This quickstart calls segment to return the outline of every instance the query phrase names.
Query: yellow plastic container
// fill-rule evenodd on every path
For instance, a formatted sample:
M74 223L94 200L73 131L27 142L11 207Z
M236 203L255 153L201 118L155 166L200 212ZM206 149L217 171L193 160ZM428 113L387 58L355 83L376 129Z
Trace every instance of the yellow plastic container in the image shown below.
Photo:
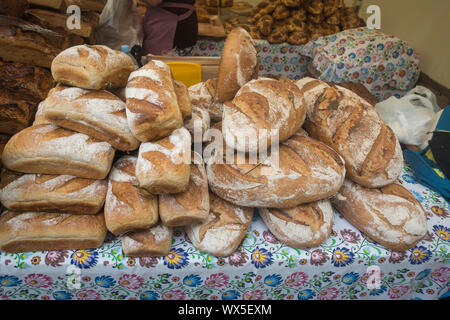
M183 62L167 62L173 74L175 80L183 82L187 87L189 87L202 81L202 71L201 64L197 63Z

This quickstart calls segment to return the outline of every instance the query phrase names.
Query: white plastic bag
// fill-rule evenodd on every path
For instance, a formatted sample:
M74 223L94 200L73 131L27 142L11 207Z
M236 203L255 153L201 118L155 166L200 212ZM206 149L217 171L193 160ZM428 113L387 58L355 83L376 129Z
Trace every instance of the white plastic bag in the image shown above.
M134 45L138 45L142 46L143 38L143 17L139 12L135 3L133 0L108 0L100 16L100 21L95 33L95 38L96 44L100 44L105 45L113 49L120 50L122 45L128 45L131 49Z
M375 105L376 110L378 111L383 119L390 127L394 132L401 143L415 145L423 149L427 146L438 119L438 113L441 109L437 104L435 95L428 89L422 86L417 86L400 99L392 97Z

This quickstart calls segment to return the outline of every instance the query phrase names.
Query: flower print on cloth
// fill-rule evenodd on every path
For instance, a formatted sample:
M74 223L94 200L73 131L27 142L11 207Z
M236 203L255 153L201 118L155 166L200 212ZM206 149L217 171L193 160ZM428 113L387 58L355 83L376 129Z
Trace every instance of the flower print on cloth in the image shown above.
M73 298L73 294L69 292L65 291L54 291L52 295L55 300L72 300Z
M94 267L97 263L98 259L98 253L96 250L88 249L86 250L78 250L74 251L71 257L71 263L78 267L82 269L86 269Z
M306 273L302 272L295 272L287 277L285 281L285 285L288 287L298 287L306 283L308 276Z
M123 274L125 275L121 276L118 282L118 284L122 287L129 289L138 289L143 285L144 281L145 280L141 277L134 274L130 275L131 274Z
M412 249L409 258L410 263L413 264L421 264L429 260L431 256L431 251L424 247L423 246L419 246Z
M96 277L95 280L96 285L97 285L104 288L109 288L115 286L116 282L111 276L107 276L103 275L103 276Z
M159 294L153 291L144 291L140 296L140 300L158 300L159 298Z
M272 253L263 248L256 248L256 249L252 251L251 258L252 262L255 266L257 268L264 268L272 264L273 262L273 257Z
M47 288L49 287L53 284L53 280L49 276L41 274L31 274L26 277L25 278L24 282L29 286L35 288Z
M354 254L346 248L337 248L333 250L332 259L332 263L337 267L343 267L348 265L352 263L354 259Z
M0 276L0 286L7 287L14 287L19 285L23 282L20 279L14 276L4 275L6 276Z
M212 274L211 276L207 277L205 281L205 285L210 288L219 287L217 288L225 286L229 281L229 276L223 273L218 273L216 274Z
M184 285L188 286L189 287L195 287L201 285L203 281L199 275L189 275L191 276L186 276L183 280Z
M45 264L54 267L58 267L62 265L68 257L68 253L69 252L61 250L63 251L48 251L48 252L45 256Z
M319 78L324 81L343 82L357 82L365 85L380 101L396 94L402 95L414 87L420 74L420 56L404 41L398 38L384 34L379 30L364 27L346 30L331 36L320 37L308 43L300 49L300 54L308 59L319 74Z
M164 265L167 265L168 268L173 269L179 269L184 267L189 263L189 259L187 254L183 249L179 248L175 249L172 249L167 256L164 257Z
M282 281L282 279L281 275L277 274L273 274L273 275L266 276L264 280L264 284L265 284L271 287L275 287L279 285Z

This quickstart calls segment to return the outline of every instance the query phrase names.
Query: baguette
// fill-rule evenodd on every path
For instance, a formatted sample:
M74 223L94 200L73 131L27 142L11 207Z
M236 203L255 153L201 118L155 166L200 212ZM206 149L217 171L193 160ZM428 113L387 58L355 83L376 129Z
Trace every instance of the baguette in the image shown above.
M227 146L232 147L239 151L252 153L266 151L262 149L269 147L273 139L276 138L281 142L286 140L296 133L302 126L306 116L306 111L300 100L300 91L291 80L283 78L279 80L267 78L261 78L251 81L244 85L237 93L232 102L225 104L223 113L222 130Z
M1 174L0 193L0 202L8 209L12 211L49 212L79 214L85 215L98 213L104 204L107 190L107 184L106 180L85 179L67 175L50 175L24 174L4 169Z
M351 91L342 87L329 85L322 81L311 78L305 78L295 82L302 92L302 100L306 106L307 112L307 120L304 127L312 136L336 150L345 160L348 178L363 186L371 188L381 187L394 182L400 174L403 166L403 155L399 142L394 133L385 123L372 105Z
M349 222L362 232L385 247L395 251L404 251L413 248L426 235L427 231L426 215L420 203L407 189L396 183L378 189L370 188L366 188L346 179L339 193L332 198L332 204L336 210L342 214Z
M107 91L96 91L58 85L57 87L51 90L47 98L43 103L43 116L53 123L64 128L85 134L91 137L99 140L108 142L112 147L122 151L131 151L135 150L139 147L140 143L133 135L128 125L126 116L125 103L113 94Z
M12 253L38 251L75 250L82 249L91 249L100 247L103 243L107 232L102 213L94 215L77 215L53 213L20 212L5 211L0 217L0 250L6 252Z
M210 192L210 210L208 218L205 222L198 224L193 224L185 226L185 230L193 245L200 251L219 257L225 257L230 255L237 250L245 236L250 226L253 216L253 209L249 208L236 206L218 197Z
M146 194L158 194L177 193L186 191L189 183L191 155L191 137L188 131L184 127L174 131L170 136L155 142L150 142L142 143L139 149L139 153L136 168L136 174L139 184L140 190Z
M302 129L298 133L280 145L278 154L270 154L269 158L259 159L258 163L250 163L249 157L239 153L235 154L233 161L229 161L220 150L216 149L213 155L207 162L207 171L209 186L213 192L233 204L249 207L289 208L327 198L338 192L345 178L345 168L343 159L332 149L320 142L307 136L308 135ZM278 167L276 161L278 157Z
M103 45L77 45L69 48L61 52L53 61L51 65L51 71L55 81L61 84L87 89L98 90L119 88L126 86L128 78L131 72L135 70L133 60L126 54Z
M202 157L197 152L192 152L191 158L192 160L189 183L187 190L184 192L176 194L167 194L159 196L159 215L164 225L171 227L176 227L191 224L196 224L204 222L207 218L209 213L209 199L208 184L205 167Z
M240 27L235 27L228 35L225 42L221 57L217 82L216 99L221 102L224 103L233 99L235 95L241 87L251 80L257 78L258 72L258 62L257 55L253 40L246 30Z
M93 139L86 135L65 129L59 127L51 124L43 124L29 127L16 134L10 139L5 147L3 154L3 162L6 167L11 170L26 173L57 174L62 174L71 175L82 178L95 179L105 179L110 169L114 157L115 151L108 143Z
M144 197L137 188L138 182L135 176L135 170L137 159L135 156L123 156L114 164L109 176L108 188L104 210L106 226L109 231L115 235L118 235L138 229L147 229L154 225L158 222L158 200L156 196L148 195Z
M259 209L260 216L273 235L280 241L291 247L300 249L303 248L317 247L328 239L331 233L334 220L334 214L333 209L329 200L325 199L291 208L282 210L271 208L263 208Z
M158 60L151 60L151 61L130 75L126 89L126 107L128 123L133 133L140 141L145 142L157 140L168 136L174 130L182 127L183 123L182 114L179 107L172 74L169 66L163 62Z
M161 223L148 229L131 232L122 236L122 249L125 256L132 257L141 257L164 256L169 254L172 244L173 231L172 228L168 227Z

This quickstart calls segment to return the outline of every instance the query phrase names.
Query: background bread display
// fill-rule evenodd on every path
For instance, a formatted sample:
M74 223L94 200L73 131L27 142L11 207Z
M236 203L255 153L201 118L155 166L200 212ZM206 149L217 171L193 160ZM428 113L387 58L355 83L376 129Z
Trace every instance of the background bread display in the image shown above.
M403 166L403 156L399 142L392 130L385 123L372 105L349 90L338 86L333 87L324 82L311 78L304 78L295 82L302 92L302 100L306 106L307 116L304 127L310 135L331 147L339 153L345 161L348 178L366 187L380 187L394 182L400 174Z
M126 109L128 122L133 135L142 142L154 141L166 137L174 130L182 127L183 123L182 114L179 107L172 74L168 65L161 61L157 60L152 60L130 75L126 87Z
M334 213L330 201L328 199L302 205L292 208L284 209L264 208L260 208L258 212L266 225L278 240L294 248L300 248L317 247L328 239L331 233L334 220Z
M106 180L85 179L67 175L50 175L24 174L3 169L1 174L0 193L0 202L8 209L12 211L45 212L50 212L67 213L85 215L98 213L102 208L105 200L107 189L107 184Z
M54 250L66 250L87 249L99 247L103 244L107 232L102 213L95 215L77 215L53 213L18 212L6 211L0 217L0 250L7 252L24 252Z
M105 220L107 229L114 234L118 235L138 229L147 229L154 225L158 222L158 198L149 194L144 196L139 192L137 179L135 173L137 157L133 156L123 156L115 162L109 175L108 188L104 210Z
M139 147L140 143L132 134L128 124L126 116L125 103L113 94L107 91L87 90L74 87L67 87L59 85L51 90L47 98L43 103L43 116L53 123L67 129L82 133L99 140L108 142L112 146L117 149L123 151L131 151L135 150Z
M403 251L411 248L424 237L427 231L427 226L425 213L419 201L410 192L400 185L395 183L378 189L371 189L363 187L347 179L338 194L332 198L332 204L347 220L362 232L389 249L397 251Z
M4 148L2 162L8 169L25 173L60 174L64 174L76 176L81 178L96 179L104 179L109 172L114 157L115 151L108 143L93 139L86 135L58 127L51 124L47 125L43 124L26 128L13 136Z

